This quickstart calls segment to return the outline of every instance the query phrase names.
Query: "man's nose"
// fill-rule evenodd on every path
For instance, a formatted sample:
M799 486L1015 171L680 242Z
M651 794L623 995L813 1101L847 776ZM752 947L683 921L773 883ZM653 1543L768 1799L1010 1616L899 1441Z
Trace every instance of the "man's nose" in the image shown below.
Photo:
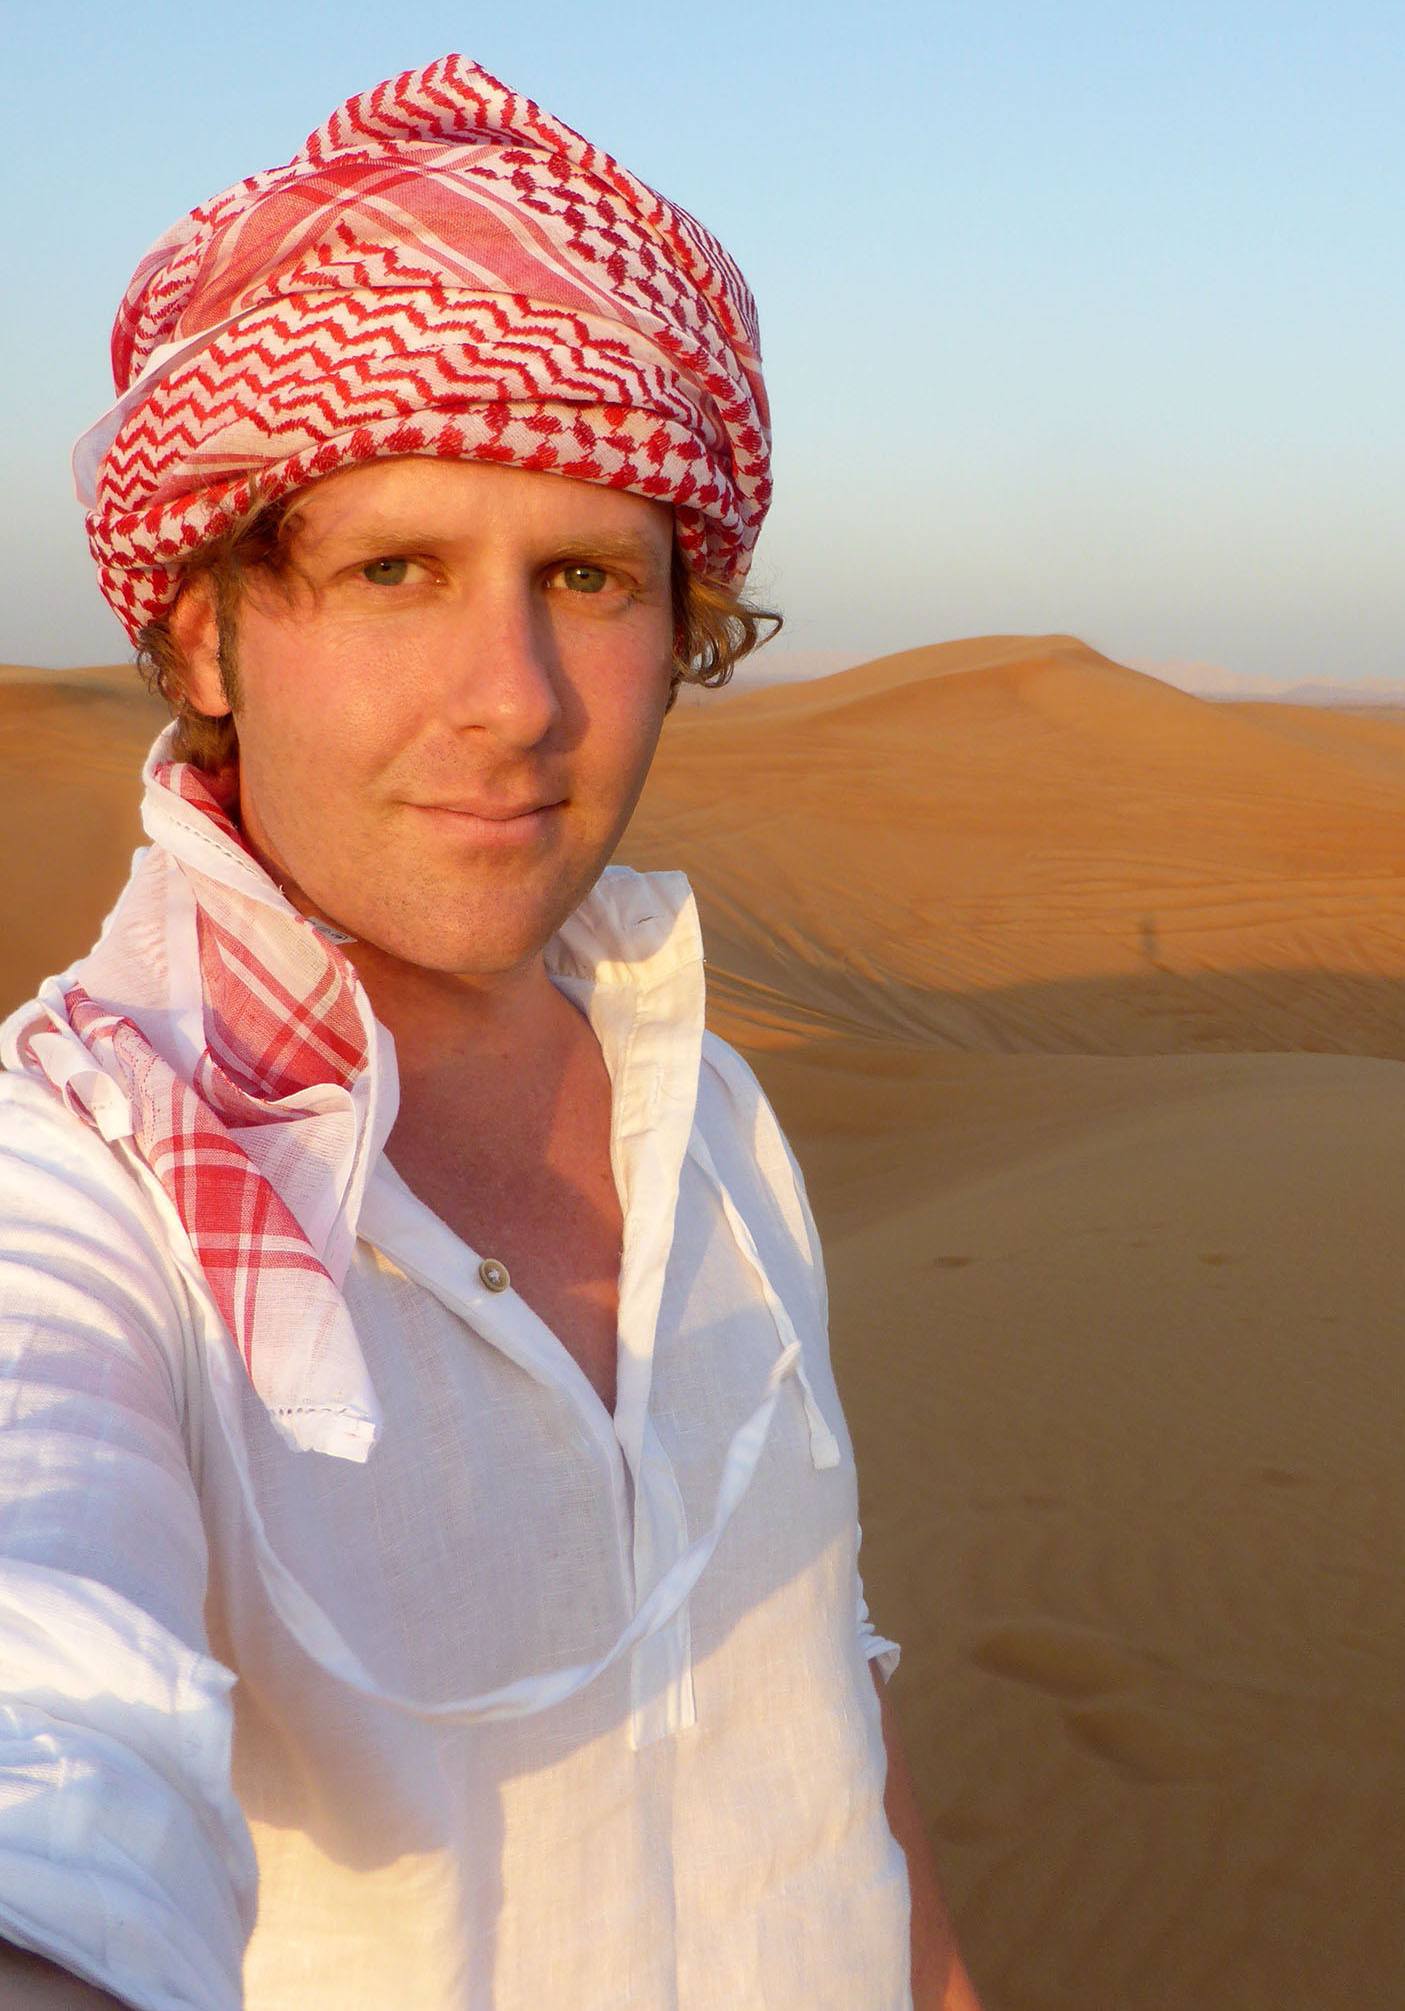
M481 728L506 745L524 749L538 745L562 716L561 669L556 639L546 611L529 585L496 585L467 593L450 642L452 661L444 666L449 722L456 728Z

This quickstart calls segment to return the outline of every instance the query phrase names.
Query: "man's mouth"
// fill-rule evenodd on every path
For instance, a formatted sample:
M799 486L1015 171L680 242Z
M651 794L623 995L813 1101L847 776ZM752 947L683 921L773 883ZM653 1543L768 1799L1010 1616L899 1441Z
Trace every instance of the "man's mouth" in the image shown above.
M518 805L445 803L410 806L446 835L483 845L504 846L526 845L540 839L550 831L557 815L565 806L564 798L553 801L534 801Z

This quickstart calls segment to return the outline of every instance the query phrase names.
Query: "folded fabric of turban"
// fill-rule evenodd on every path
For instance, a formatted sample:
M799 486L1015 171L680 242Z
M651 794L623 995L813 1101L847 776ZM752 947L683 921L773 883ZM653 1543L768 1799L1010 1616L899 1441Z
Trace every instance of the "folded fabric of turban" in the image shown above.
M731 587L743 579L770 497L768 416L754 300L734 261L706 229L568 127L464 58L453 54L349 99L285 165L248 178L198 207L154 244L136 270L113 327L112 354L117 403L76 445L73 465L102 590L132 638L173 604L182 564L252 506L374 456L431 455L479 459L611 485L673 504L679 545L693 570Z

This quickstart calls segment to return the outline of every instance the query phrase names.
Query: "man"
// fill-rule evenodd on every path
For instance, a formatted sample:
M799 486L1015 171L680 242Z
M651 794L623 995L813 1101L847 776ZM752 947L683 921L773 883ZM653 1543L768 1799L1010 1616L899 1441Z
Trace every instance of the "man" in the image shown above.
M828 1360L822 1262L799 1171L750 1070L703 1026L702 941L684 878L609 867L682 674L720 676L759 632L738 591L768 500L767 423L751 296L720 244L583 139L455 56L349 101L292 160L197 209L142 261L113 334L119 403L79 447L102 586L177 712L145 768L147 848L95 950L0 1027L0 1303L4 1316L0 1502L0 1928L6 2005L532 2008L970 2007L882 1688L898 1652L869 1626L857 1572L856 1475Z

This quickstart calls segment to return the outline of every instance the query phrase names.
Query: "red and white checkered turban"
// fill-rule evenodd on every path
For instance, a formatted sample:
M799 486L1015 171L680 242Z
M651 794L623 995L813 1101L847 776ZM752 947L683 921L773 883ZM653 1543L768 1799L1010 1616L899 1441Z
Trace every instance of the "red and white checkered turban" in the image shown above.
M563 474L672 502L683 554L694 569L731 585L743 579L769 500L769 424L753 298L735 263L710 233L564 124L454 54L348 100L286 165L252 176L200 206L162 237L139 264L113 327L112 352L118 403L77 445L73 462L104 594L131 635L170 608L180 580L171 563L216 537L257 497L271 498L370 457L416 454L471 458Z

